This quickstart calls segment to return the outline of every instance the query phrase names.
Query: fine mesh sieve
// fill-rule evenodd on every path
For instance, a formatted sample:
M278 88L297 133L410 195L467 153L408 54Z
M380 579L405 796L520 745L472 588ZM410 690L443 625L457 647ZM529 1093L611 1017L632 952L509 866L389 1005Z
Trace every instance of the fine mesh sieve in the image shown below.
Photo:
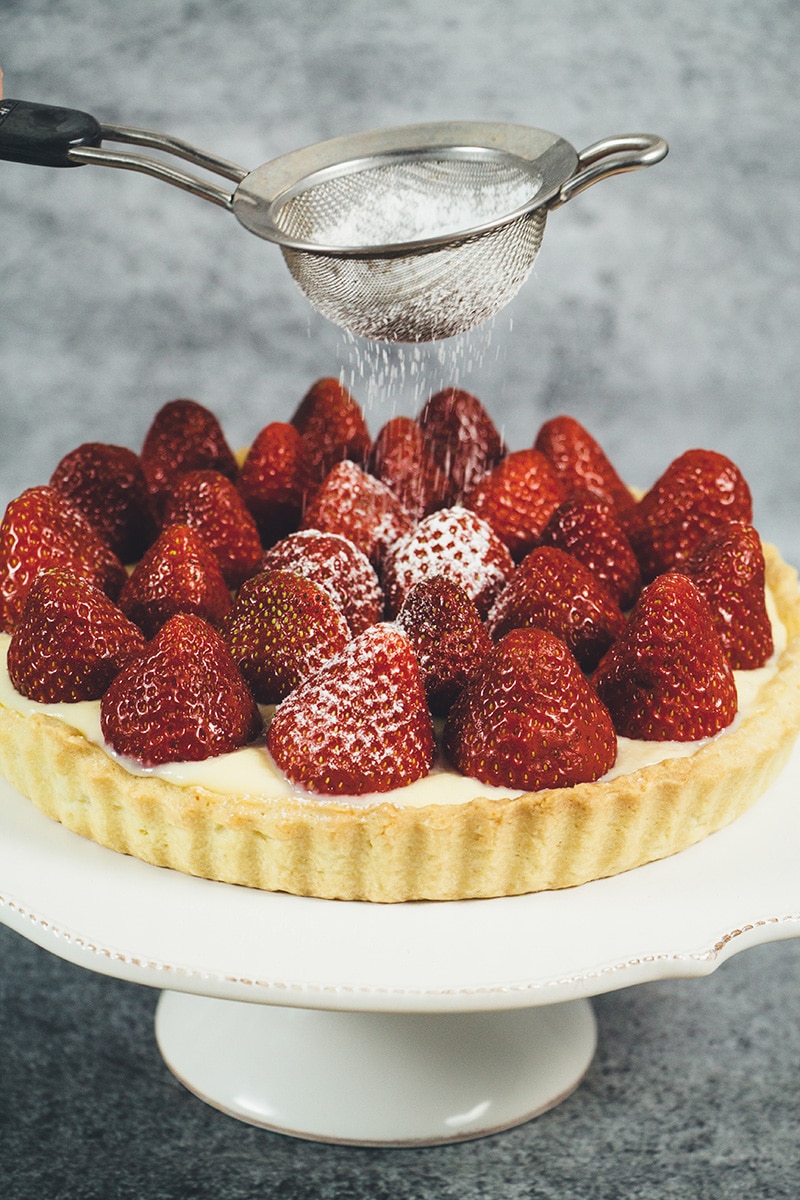
M246 229L280 246L290 272L313 306L335 323L361 337L396 342L433 341L465 332L499 312L523 285L539 250L548 212L602 178L654 164L667 154L663 138L639 134L604 139L578 154L566 140L540 129L510 124L454 122L404 126L335 138L285 155L250 172L171 136L122 126L103 125L87 114L17 101L0 102L0 158L65 167L89 163L145 172L231 210ZM166 160L103 147L104 140L141 145L173 155L238 184L233 192L175 167Z

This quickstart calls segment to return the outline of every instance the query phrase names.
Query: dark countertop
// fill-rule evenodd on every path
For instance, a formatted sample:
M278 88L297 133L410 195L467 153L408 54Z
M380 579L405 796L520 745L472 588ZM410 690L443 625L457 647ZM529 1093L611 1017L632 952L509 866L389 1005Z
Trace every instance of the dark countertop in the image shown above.
M284 1200L406 1200L559 1198L673 1200L723 1197L727 1200L796 1200L800 1173L797 1115L800 1095L800 941L773 943L738 954L705 979L647 984L594 999L599 1031L598 1051L583 1083L563 1105L512 1131L469 1142L432 1148L378 1149L316 1144L250 1127L212 1109L186 1091L163 1064L152 1032L156 992L92 973L61 960L2 927L0 931L0 1181L7 1200L98 1200L280 1197Z

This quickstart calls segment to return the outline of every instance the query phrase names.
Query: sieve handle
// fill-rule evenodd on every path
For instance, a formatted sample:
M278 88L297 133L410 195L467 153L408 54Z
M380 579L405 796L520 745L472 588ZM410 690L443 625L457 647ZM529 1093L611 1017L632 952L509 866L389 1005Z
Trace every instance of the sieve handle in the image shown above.
M239 166L170 135L131 127L102 123L89 114L75 110L11 99L0 101L0 159L56 167L70 167L91 164L137 171L162 180L228 209L232 207L233 195L229 189L180 169L165 160L127 151L106 148L102 143L107 140L147 147L189 162L195 166L238 183L249 173Z
M610 176L650 166L659 162L668 154L668 144L663 138L645 133L611 137L594 143L578 155L579 170L562 185L549 207L557 207L594 184Z

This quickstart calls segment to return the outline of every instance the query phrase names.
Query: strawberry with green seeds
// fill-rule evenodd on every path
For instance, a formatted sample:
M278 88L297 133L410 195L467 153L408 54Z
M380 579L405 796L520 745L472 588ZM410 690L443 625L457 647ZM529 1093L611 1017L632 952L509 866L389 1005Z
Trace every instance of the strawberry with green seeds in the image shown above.
M618 748L611 718L561 639L544 630L531 628L512 630L492 649L449 713L444 732L444 748L452 763L462 773L486 784L530 791L571 786L600 779L614 764Z
M9 503L0 526L0 628L7 633L14 629L31 585L40 571L49 567L67 566L114 599L118 596L126 578L125 570L118 558L81 511L62 493L46 484L28 489Z
M123 587L119 600L120 609L151 638L170 617L180 612L196 614L217 628L232 607L232 598L216 557L200 533L186 525L177 524L165 527L134 569Z
M407 636L395 625L383 624L370 627L293 691L278 707L267 733L267 746L276 764L295 785L312 793L328 795L353 795L385 792L402 787L428 774L434 757L433 729L418 663Z
M239 749L255 739L262 727L260 714L253 698L220 634L199 616L181 613L170 618L136 656L121 669L99 702L103 737L116 754L131 758L147 768L167 763L200 761Z
M520 563L503 592L498 597L487 618L487 629L496 642L512 629L527 627L546 629L563 640L585 671L591 671L625 628L625 620L618 604L588 568L571 555L554 547L544 546L533 551Z
M47 569L39 573L28 592L20 617L9 644L7 662L11 682L18 693L40 703L69 703L100 698L123 666L144 647L144 635L103 592L67 567Z
M323 588L306 578L286 570L269 570L261 572L243 584L232 610L221 631L234 659L259 704L278 704L304 679L316 672L324 663L344 649L351 636L343 614Z
M707 601L689 577L669 572L658 577L644 589L623 633L604 656L592 677L593 686L611 713L618 734L632 739L686 742L711 737L732 723L739 703L733 673Z
M183 475L166 501L163 518L164 527L173 524L187 525L199 532L215 556L228 587L234 590L259 569L263 553L263 549L255 522L234 484L224 476L213 470L196 470Z

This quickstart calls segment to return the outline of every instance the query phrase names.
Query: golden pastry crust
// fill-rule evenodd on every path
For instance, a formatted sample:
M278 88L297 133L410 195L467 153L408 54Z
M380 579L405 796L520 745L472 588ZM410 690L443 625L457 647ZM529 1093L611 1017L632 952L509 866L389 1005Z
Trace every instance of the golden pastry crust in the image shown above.
M402 807L387 801L360 808L339 800L221 794L199 786L179 786L153 776L132 775L76 730L44 713L25 716L0 704L0 772L46 815L108 848L193 875L258 888L319 897L380 902L493 897L568 887L616 874L681 851L735 820L761 795L784 767L800 728L800 598L796 573L767 545L767 580L788 637L775 674L763 685L752 711L689 757L672 758L612 779L503 799L476 798L468 803Z

